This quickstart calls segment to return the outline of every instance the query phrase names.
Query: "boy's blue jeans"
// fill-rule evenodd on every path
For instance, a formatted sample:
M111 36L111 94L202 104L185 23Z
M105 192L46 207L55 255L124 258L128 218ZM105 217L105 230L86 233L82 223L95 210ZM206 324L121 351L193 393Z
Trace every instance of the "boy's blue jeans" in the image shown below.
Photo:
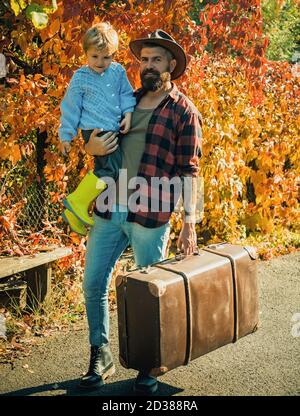
M147 228L135 223L125 221L127 216L127 212L113 212L110 220L104 219L94 214L94 225L89 233L87 245L85 269L83 288L86 306L89 329L89 340L91 346L101 346L109 342L109 315L108 294L112 273L116 262L126 247L130 244L133 250L136 265L144 267L164 259L167 245L169 237L170 227L169 223L157 228Z

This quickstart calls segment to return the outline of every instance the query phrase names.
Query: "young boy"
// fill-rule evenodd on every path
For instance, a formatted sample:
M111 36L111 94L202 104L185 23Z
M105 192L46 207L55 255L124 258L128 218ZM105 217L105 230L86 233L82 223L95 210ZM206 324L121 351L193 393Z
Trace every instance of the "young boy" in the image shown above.
M90 28L83 37L83 46L87 59L87 64L76 71L71 80L69 86L61 104L61 124L59 130L59 136L62 142L63 152L69 152L71 139L77 135L77 128L81 129L84 140L88 142L90 135L94 129L101 129L103 134L108 131L114 131L126 134L130 128L132 114L136 101L133 95L133 90L127 78L125 69L119 64L113 61L113 57L118 48L118 35L109 23L99 23ZM94 172L90 171L82 180L75 191L68 196L63 202L67 209L63 212L63 217L69 224L72 230L83 236L87 233L86 225L93 226L93 221L88 212L89 205L107 186L101 177L107 176L117 180L118 172L121 167L121 151L119 146L113 153L105 156L96 156Z

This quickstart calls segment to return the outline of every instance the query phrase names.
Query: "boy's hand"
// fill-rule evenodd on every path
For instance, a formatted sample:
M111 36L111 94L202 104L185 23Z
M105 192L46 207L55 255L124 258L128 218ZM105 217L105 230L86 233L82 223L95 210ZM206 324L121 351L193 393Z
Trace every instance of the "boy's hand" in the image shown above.
M121 122L120 125L120 132L123 134L127 134L129 132L131 125L131 123L132 113L125 113L124 118Z
M60 149L63 154L66 155L71 150L71 146L70 142L64 141L61 144L61 145Z

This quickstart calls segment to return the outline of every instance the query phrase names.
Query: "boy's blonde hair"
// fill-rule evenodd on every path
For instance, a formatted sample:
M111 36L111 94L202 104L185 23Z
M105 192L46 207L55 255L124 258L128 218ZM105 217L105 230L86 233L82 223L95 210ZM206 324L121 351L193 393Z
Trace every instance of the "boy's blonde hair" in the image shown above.
M86 53L89 48L93 47L100 51L103 50L107 50L109 55L110 55L116 52L118 48L118 35L117 33L110 24L106 22L96 24L89 29L88 29L83 38L83 48Z

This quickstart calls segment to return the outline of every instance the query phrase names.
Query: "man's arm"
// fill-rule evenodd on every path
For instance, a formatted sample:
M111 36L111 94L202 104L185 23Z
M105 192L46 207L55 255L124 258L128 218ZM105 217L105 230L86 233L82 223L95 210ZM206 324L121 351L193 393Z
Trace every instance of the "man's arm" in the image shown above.
M182 192L184 208L184 214L183 225L177 243L177 247L187 255L192 254L197 250L197 237L195 229L196 217L197 189L197 178L199 175L199 159L202 155L202 116L196 111L187 111L182 117L178 133L177 150L176 156L177 164L177 171L182 181Z
M198 178L191 176L181 176L182 186L182 192L184 212L184 222L189 223L196 224L196 216L197 194L197 184Z
M184 254L188 255L192 254L196 251L197 247L197 237L195 228L196 220L196 208L197 186L197 178L190 176L181 176L182 186L182 191L184 210L184 215L182 228L177 242L177 246L179 250L184 252Z

